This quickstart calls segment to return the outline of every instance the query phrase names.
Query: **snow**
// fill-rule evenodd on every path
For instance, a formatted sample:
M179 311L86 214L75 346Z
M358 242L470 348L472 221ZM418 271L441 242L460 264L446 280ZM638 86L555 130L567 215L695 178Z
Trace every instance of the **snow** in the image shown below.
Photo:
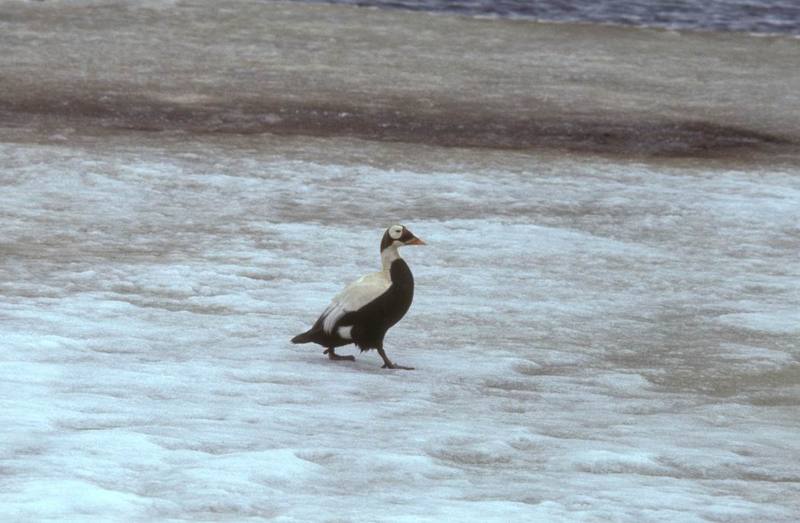
M595 158L462 150L457 162L424 148L346 140L238 137L186 141L180 135L106 137L101 147L72 140L2 143L0 305L0 411L7 422L0 427L0 517L5 520L107 520L600 521L794 521L800 513L800 456L797 321L800 281L796 259L800 180L797 171L638 163ZM429 244L402 250L417 278L417 294L409 315L387 336L387 354L416 371L383 371L376 353L356 354L356 362L330 362L317 346L293 346L288 340L309 325L343 284L378 267L378 244L384 227L400 220Z

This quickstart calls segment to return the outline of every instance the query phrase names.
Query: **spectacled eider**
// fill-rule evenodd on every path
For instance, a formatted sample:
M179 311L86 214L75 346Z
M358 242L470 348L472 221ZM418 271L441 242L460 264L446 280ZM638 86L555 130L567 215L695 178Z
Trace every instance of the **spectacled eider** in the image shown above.
M380 246L381 252L382 270L362 277L349 285L335 297L309 330L292 338L292 343L303 343L314 342L326 348L323 353L333 360L355 360L354 356L340 356L335 353L335 348L353 343L363 351L376 348L384 363L383 368L412 370L413 368L396 365L386 356L383 347L385 333L405 315L413 300L414 280L409 267L399 254L399 247L410 245L426 245L403 225L393 225L385 231Z

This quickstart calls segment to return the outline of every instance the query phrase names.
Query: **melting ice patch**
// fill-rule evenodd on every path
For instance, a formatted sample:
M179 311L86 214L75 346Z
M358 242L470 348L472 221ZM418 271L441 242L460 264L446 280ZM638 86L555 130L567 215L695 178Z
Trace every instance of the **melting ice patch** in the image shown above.
M794 521L800 509L797 436L800 395L796 334L797 282L795 209L800 208L797 174L707 170L481 152L460 151L457 161L440 151L344 141L272 139L264 136L192 143L167 137L93 147L5 144L0 149L8 164L0 175L0 276L0 410L6 423L0 427L0 518L11 520L203 519L405 521ZM417 294L409 316L386 337L391 359L417 367L415 372L386 372L375 354L357 354L355 363L332 363L315 347L290 345L289 338L309 325L343 284L378 267L378 246L383 227L399 220L430 244L403 252L416 276Z
M766 312L756 312L727 314L720 317L720 321L729 325L740 326L753 330L777 334L797 335L800 334L800 311L793 309L785 309Z

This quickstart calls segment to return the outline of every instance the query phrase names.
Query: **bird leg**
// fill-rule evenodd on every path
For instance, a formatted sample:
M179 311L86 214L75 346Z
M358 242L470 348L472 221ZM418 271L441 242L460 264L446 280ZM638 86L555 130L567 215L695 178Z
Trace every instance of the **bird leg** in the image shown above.
M336 355L334 348L329 348L322 353L327 354L330 360L340 360L355 361L355 357L351 355L346 356Z
M414 370L414 367L408 367L397 365L390 361L382 348L377 348L379 354L383 360L385 364L381 368L397 369L406 370Z

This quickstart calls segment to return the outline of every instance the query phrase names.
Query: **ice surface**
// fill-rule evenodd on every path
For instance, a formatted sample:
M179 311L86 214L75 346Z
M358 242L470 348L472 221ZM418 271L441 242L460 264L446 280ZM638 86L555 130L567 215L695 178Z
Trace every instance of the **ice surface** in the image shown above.
M797 216L800 200L797 172L607 162L601 159L460 151L458 161L409 146L326 139L224 138L190 143L180 136L105 137L103 145L7 143L0 147L6 166L2 174L2 270L0 312L2 413L0 514L4 520L222 519L442 521L794 521L800 512L798 344L795 325L799 294ZM343 283L377 266L381 227L402 220L430 244L404 251L417 279L417 296L408 317L387 336L388 355L418 369L412 372L382 371L375 353L359 354L355 363L332 363L316 347L291 345L288 338L308 326Z

